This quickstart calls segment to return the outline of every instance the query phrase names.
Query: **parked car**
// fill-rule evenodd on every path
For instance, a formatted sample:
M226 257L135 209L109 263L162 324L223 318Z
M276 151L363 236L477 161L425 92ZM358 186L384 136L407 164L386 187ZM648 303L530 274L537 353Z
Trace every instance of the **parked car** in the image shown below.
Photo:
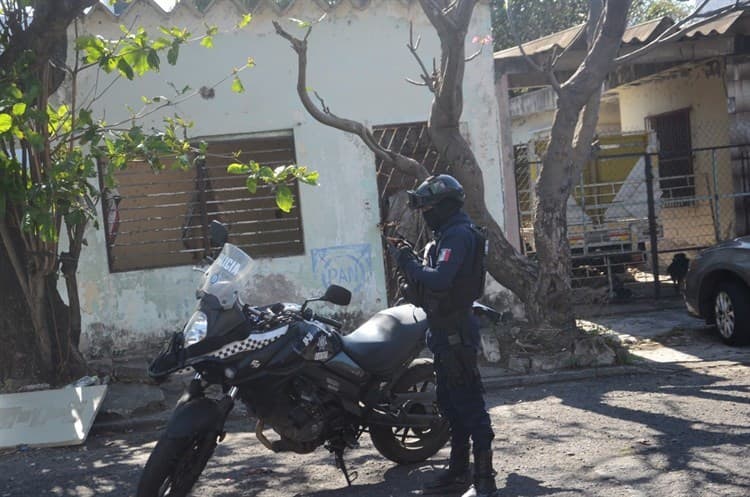
M720 243L703 251L691 262L685 282L685 301L689 313L705 320L707 324L714 324L725 343L732 345L742 345L750 342L750 235Z

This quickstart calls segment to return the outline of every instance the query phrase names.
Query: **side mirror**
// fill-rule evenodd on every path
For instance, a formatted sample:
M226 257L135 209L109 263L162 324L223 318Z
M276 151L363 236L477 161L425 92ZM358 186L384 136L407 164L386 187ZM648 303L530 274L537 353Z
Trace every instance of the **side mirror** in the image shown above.
M227 242L228 238L228 231L225 225L216 220L212 220L209 227L209 231L210 245L213 247L221 247Z
M345 288L335 285L330 285L327 289L324 295L320 300L326 301L334 304L344 306L348 305L351 301L351 292Z

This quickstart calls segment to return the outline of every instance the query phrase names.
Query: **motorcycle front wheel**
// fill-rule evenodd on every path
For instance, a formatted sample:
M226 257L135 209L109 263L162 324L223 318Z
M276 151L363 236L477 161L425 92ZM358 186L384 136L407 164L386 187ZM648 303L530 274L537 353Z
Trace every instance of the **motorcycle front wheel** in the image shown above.
M415 403L409 407L409 413L414 414L433 414L437 420L428 428L407 428L392 426L382 426L378 425L370 427L370 437L378 452L388 459L399 464L411 464L426 460L442 448L448 441L450 435L448 421L440 415L437 404L427 405L420 403ZM432 362L424 360L417 360L412 363L394 386L393 391L397 393L435 391L436 385Z
M185 497L191 490L212 455L217 444L217 435L213 433L197 433L191 437L170 438L165 435L158 441L146 464L138 486L137 497Z

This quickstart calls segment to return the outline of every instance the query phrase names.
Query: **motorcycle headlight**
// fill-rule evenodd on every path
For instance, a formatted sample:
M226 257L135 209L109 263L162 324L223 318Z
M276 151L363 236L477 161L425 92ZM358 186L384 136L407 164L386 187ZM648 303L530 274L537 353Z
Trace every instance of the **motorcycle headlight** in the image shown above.
M184 337L184 343L186 347L188 347L197 343L204 339L207 335L207 317L202 311L196 311L186 325L183 331Z

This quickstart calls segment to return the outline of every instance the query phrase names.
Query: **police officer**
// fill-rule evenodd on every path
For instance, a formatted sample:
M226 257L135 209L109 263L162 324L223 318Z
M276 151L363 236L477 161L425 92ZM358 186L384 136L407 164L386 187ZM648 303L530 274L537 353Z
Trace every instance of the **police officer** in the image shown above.
M483 389L477 363L477 356L480 346L478 321L471 311L472 302L483 293L484 273L485 237L462 210L465 197L461 184L450 175L429 176L416 190L408 191L410 207L421 211L426 223L434 233L435 239L426 249L424 263L418 260L409 246L403 243L392 243L389 249L413 290L406 295L417 295L412 303L425 309L429 324L427 344L435 357L438 405L451 426L451 447L449 467L423 486L423 494L466 492L463 497L489 497L496 493L491 446L494 435L483 397ZM473 442L474 467L473 486L469 488L471 482L470 469L470 437Z

